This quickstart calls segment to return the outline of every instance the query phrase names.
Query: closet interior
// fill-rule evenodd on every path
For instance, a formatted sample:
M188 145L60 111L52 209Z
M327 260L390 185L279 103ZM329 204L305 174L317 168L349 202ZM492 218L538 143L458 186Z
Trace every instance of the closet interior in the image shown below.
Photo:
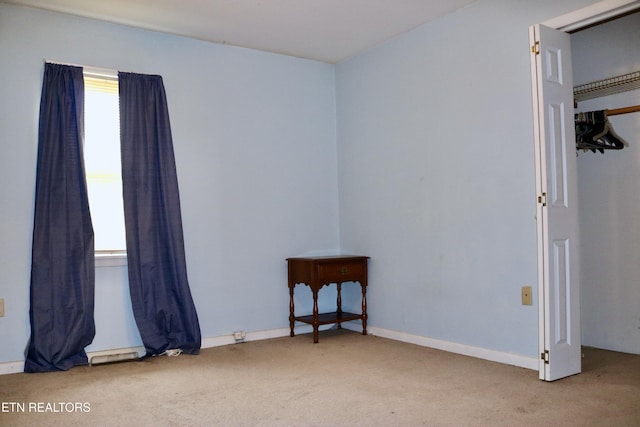
M620 149L630 146L624 139L617 135L607 117L629 113L640 112L640 105L633 106L618 108L576 113L575 117L576 139L576 148L580 150L604 153L605 150L614 149ZM577 108L577 102L586 100L629 91L640 88L640 70L636 72L588 83L575 87L573 91L574 104Z
M582 344L586 346L640 355L640 30L640 13L633 13L571 34L578 168L578 192L580 243L580 276Z

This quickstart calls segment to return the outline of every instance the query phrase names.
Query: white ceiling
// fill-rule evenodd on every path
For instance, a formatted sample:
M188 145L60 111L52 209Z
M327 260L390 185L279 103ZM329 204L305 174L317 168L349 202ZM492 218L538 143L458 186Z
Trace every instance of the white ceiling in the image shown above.
M476 0L134 0L0 0L8 3L33 7L87 17L215 42L244 47L333 63L339 62L420 25L454 11L471 3Z

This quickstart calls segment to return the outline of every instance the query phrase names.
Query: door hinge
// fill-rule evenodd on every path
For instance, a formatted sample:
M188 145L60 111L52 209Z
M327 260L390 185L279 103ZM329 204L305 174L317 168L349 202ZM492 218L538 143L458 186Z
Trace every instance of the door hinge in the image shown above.
M538 203L542 204L543 207L545 207L547 206L547 202L546 197L547 199L547 193L545 192L543 192L542 195L538 196Z
M541 360L543 360L545 364L549 364L549 350L543 350L545 351L541 353Z
M539 41L535 41L535 42L531 47L531 52L536 55L539 55L540 53L540 43Z

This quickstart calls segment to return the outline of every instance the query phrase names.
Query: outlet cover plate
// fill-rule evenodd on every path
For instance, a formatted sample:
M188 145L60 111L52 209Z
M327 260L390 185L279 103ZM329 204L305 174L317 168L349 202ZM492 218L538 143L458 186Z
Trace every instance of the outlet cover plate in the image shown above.
M522 305L532 305L532 287L530 286L523 286L522 289L522 296L521 294L522 301Z

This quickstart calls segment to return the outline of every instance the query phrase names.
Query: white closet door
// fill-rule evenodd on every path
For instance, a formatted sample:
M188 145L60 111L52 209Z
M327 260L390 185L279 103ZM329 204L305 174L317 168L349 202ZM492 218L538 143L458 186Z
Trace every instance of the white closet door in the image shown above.
M539 25L531 27L532 49L532 68L536 146L536 163L538 202L537 214L538 232L538 256L540 327L540 378L549 381L579 373L581 368L580 303L579 287L576 152L572 84L572 70L570 36L566 33Z

